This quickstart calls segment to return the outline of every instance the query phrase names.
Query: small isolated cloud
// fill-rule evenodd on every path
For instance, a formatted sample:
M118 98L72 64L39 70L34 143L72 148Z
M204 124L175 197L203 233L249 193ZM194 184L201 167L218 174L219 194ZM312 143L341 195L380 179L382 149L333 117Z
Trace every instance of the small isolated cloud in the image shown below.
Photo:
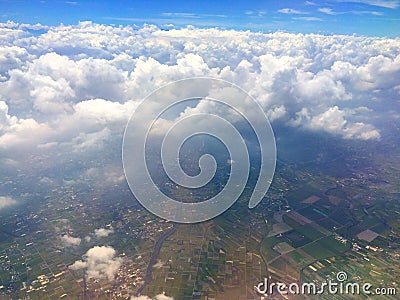
M112 229L99 228L94 231L94 235L98 238L107 237L111 234L114 233L114 229L110 228Z
M147 296L141 296L135 297L133 296L129 299L132 300L174 300L174 298L172 297L167 296L163 294L159 294L153 298L151 298Z
M116 253L115 249L109 246L95 246L87 251L85 255L83 260L76 261L73 265L69 266L71 270L85 270L88 276L99 279L104 279L113 280L117 271L121 267L122 263L122 258L118 257L115 257Z
M319 8L318 11L329 15L334 15L338 13L335 12L330 8L323 7L325 8Z
M288 14L308 14L308 12L300 11L295 9L289 8L282 8L284 9L279 9L278 11L279 13Z
M0 209L2 209L2 208L14 205L18 202L17 201L10 197L6 196L0 196Z
M79 246L81 242L81 238L77 237L73 237L67 234L61 236L61 240L62 244L66 247L74 247Z

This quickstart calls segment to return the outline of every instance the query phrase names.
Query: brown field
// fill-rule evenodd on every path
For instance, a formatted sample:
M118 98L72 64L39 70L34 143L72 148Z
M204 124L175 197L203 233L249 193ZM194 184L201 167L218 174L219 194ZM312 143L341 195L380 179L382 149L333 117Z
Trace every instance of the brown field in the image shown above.
M316 202L321 199L321 198L315 195L313 195L311 196L306 199L302 201L302 203L311 204Z

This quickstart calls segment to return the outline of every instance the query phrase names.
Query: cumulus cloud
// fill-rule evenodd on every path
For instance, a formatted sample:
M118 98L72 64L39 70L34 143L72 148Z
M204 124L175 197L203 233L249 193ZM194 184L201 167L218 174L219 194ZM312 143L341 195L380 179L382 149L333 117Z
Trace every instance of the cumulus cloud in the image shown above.
M87 251L85 255L83 260L76 261L74 264L69 267L72 270L85 270L86 274L90 277L101 279L113 280L118 270L122 264L122 258L118 257L115 257L116 251L112 247L108 246L95 246Z
M98 238L107 237L111 234L115 232L114 231L111 227L111 229L99 228L94 231L94 235Z
M10 197L6 196L0 196L0 209L10 206L14 205L18 202L17 201Z
M35 119L31 118L25 119L16 117L9 114L9 108L8 104L4 101L0 101L0 148L11 148L28 146L28 147L34 144L42 142L46 137L50 136L54 133L51 127L44 123L38 123Z
M292 120L292 124L296 126L301 125L312 130L328 131L334 134L342 134L344 138L348 139L355 138L367 140L370 139L380 139L380 133L370 125L360 122L348 124L347 120L345 118L347 112L340 109L336 106L328 108L328 110L320 114L311 117L307 109L304 109L298 113L297 112L296 119Z
M81 238L77 237L73 237L67 234L60 236L61 242L65 247L75 247L80 245L81 243Z
M231 81L246 90L259 102L271 121L306 130L320 130L349 139L377 140L383 135L380 121L399 109L398 99L400 90L400 41L396 39L334 35L298 34L279 32L265 34L231 30L186 28L165 31L153 26L138 28L123 26L118 27L82 22L76 25L44 26L7 22L0 26L0 147L3 158L19 162L22 153L52 153L61 162L63 155L69 159L92 153L105 153L105 149L112 149L112 143L120 143L125 124L142 99L155 89L175 80L196 76L210 76ZM120 170L102 168L95 163L81 179L102 178L116 185L124 180ZM184 113L206 112L216 108L201 102ZM299 15L303 12L287 8L280 12ZM40 27L41 33L31 34L30 29L34 25ZM332 12L324 8L325 13Z
M111 186L119 184L125 180L125 176L122 169L118 166L112 165L113 164L108 164L101 167L90 167L84 172L80 178L82 181L89 182L87 181L97 182L101 186Z

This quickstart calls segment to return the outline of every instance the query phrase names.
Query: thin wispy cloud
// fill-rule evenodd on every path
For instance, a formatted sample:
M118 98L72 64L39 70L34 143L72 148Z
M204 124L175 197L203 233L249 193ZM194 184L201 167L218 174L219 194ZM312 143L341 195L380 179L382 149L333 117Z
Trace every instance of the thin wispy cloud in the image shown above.
M282 8L284 9L279 9L278 12L284 14L300 14L298 15L305 14L309 14L309 12L302 11L290 8Z
M309 21L323 21L323 19L322 18L314 17L296 17L292 19L296 20Z
M169 17L175 17L192 18L200 18L200 16L196 14L192 13L177 13L165 12L161 14L162 16Z
M324 13L330 15L335 15L339 13L335 12L330 8L323 7L325 8L319 8L318 11L322 13Z
M136 24L156 24L161 26L165 26L166 24L170 25L185 26L189 25L200 26L216 26L221 27L228 26L230 23L225 18L213 19L200 18L188 17L175 18L164 16L166 17L139 18L141 17L120 17L106 16L102 18L105 20L109 20L125 22L132 22Z
M382 16L385 14L382 12L377 11L359 10L355 10L339 12L332 10L334 9L323 7L325 8L319 8L318 11L325 14L330 15L350 14L359 15L369 15Z
M265 11L245 11L244 14L250 17L262 17L266 15L268 13Z
M358 15L364 15L368 14L378 16L383 16L384 14L383 12L373 11L350 11L352 12L348 12L350 13Z
M394 9L398 8L400 5L400 1L398 0L349 0L337 0L335 1L340 2L359 3L386 8Z
M181 18L179 17L186 18L215 18L213 17L220 18L226 18L227 16L223 14L201 14L191 13L173 12L165 12L161 14L162 16L171 17L176 17Z

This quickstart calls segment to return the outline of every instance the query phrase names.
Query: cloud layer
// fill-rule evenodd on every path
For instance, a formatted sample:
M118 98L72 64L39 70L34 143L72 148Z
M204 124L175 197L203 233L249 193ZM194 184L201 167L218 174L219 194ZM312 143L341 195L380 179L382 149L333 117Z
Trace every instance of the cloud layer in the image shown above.
M249 92L261 105L273 123L305 130L326 132L347 139L380 140L385 130L380 121L399 116L400 70L400 39L394 39L335 35L295 34L280 32L268 34L215 29L198 29L191 27L166 31L153 26L138 28L127 26L116 27L83 22L71 27L64 25L49 27L8 22L0 26L0 150L3 160L19 161L28 154L49 153L55 157L52 163L64 155L70 158L101 153L110 148L110 143L119 143L126 122L141 100L156 88L175 80L195 76L210 76L231 81ZM124 179L121 170L96 165L81 176L84 180L102 178L110 184L116 184ZM214 109L201 103L191 111L208 111Z

